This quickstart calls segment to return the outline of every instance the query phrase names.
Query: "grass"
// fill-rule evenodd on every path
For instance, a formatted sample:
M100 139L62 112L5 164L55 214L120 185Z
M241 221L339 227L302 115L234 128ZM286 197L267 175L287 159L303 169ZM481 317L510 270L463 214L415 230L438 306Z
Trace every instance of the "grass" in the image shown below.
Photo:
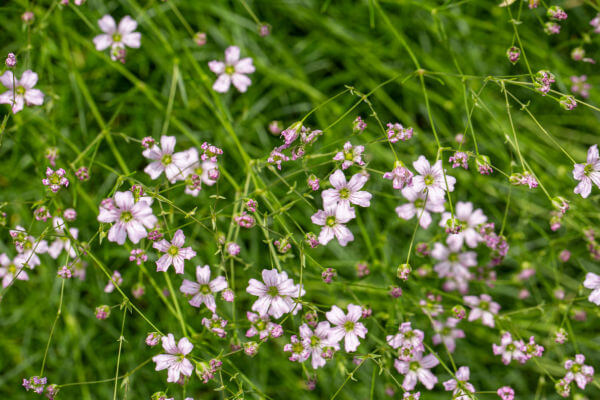
M503 306L495 330L477 323L461 323L467 335L453 355L436 346L442 365L434 369L442 383L461 365L469 365L477 399L494 399L497 387L511 385L520 399L555 399L554 380L563 377L562 362L580 351L591 366L599 365L597 330L598 312L581 285L586 271L599 272L583 240L583 229L598 226L598 189L585 201L573 193L572 163L584 161L587 147L598 142L597 92L571 112L561 109L556 99L570 91L570 76L587 74L593 88L598 84L592 64L572 61L570 51L581 44L594 58L598 40L588 23L597 12L595 2L572 2L559 36L543 34L544 9L530 10L519 0L509 8L497 6L498 1L302 0L252 1L195 1L89 0L82 6L61 6L58 1L13 0L0 7L3 31L2 54L14 52L18 57L17 75L29 67L40 75L38 86L46 95L45 103L12 116L5 105L0 133L0 201L8 220L0 232L0 252L16 255L8 230L18 225L51 241L52 231L32 218L32 210L42 202L53 209L76 208L80 242L89 244L84 260L88 264L86 281L57 279L55 271L68 261L44 256L28 282L17 282L0 293L0 396L25 400L33 397L21 387L22 378L42 374L61 386L60 399L143 399L168 387L171 396L202 398L385 398L385 387L393 387L400 397L402 377L393 368L393 353L383 339L407 319L425 332L429 347L432 330L417 302L431 292L442 295L445 310L463 302L457 292L442 292L440 279L413 274L407 283L396 279L396 268L406 260L412 243L445 240L442 229L415 230L415 222L398 219L393 209L404 200L381 175L398 159L409 165L420 155L442 159L457 183L450 201L472 201L504 232L511 247L507 259L494 269L498 278L493 288L478 279L470 283L471 294L488 293ZM313 374L311 366L288 362L282 348L301 323L300 316L286 318L284 337L264 343L255 359L229 350L229 343L245 342L246 314L254 298L245 293L248 280L271 266L284 269L307 289L304 307L325 311L332 305L362 304L372 307L368 339L359 347L360 365L352 364L352 355L341 352L318 373L316 390L305 391L305 380ZM180 286L180 276L155 273L153 255L141 268L128 261L131 242L121 247L105 240L106 228L96 221L100 200L135 183L143 185L155 198L154 210L167 227L167 237L182 227L198 255L186 268L186 277L192 278L192 265L207 264L227 275L237 299L220 310L229 321L228 340L219 340L203 328L200 320L211 313L189 307L182 297L163 296L163 289ZM357 211L358 218L349 225L356 238L346 249L333 243L313 250L302 244L303 233L316 230L309 217L321 207L319 196L305 185L310 173L325 178L337 165L331 159L347 140L364 145L373 206ZM176 135L178 151L207 141L223 148L220 181L196 198L183 195L183 187L148 179L139 143L144 136ZM165 383L166 373L156 372L150 358L158 352L144 345L145 334L154 330L192 337L198 360L226 354L221 375L205 386L195 377L184 387ZM298 120L325 133L301 161L286 163L280 172L265 163L271 149L281 143L266 128L273 119L288 126ZM238 45L257 67L249 92L220 95L210 89L215 78L206 65L230 45ZM107 12L117 19L130 14L139 24L143 47L129 51L125 65L94 49L92 38L100 32L95 22ZM542 359L507 367L491 352L491 343L498 343L501 329L523 338L533 335L547 349ZM446 160L459 146L454 139L459 132L467 138L463 150L489 156L495 172L489 177L476 174L472 158L470 171L451 169ZM59 148L57 165L69 170L71 185L54 197L41 186L49 146ZM247 232L232 222L249 196L259 201L258 226ZM550 198L564 195L572 204L559 232L549 231ZM383 140L385 123L398 121L415 129L411 141L391 146ZM555 91L544 97L533 90L530 76L543 68L556 75ZM510 185L508 175L526 170L533 172L541 184L536 190ZM220 233L243 247L239 258L225 257L216 239ZM102 291L114 269L123 273L122 290L107 294ZM288 236L294 247L287 257L279 255L270 241ZM522 48L522 59L514 66L506 59L506 49L514 44ZM93 310L102 303L113 307L109 320L96 321ZM352 133L352 120L361 114L369 126L361 136ZM569 332L569 341L561 346L554 343L552 334L561 326ZM425 399L449 399L439 383L433 392L420 391ZM432 259L411 255L412 269L432 267ZM331 266L339 275L330 286L321 281L321 272ZM81 166L89 167L90 181L78 182L72 174ZM359 280L355 267L358 261L367 262L372 274ZM516 277L524 267L536 268L536 276L525 283ZM199 48L192 39L194 31L206 31L209 43ZM130 289L139 281L147 288L145 297L134 300ZM598 378L584 392L592 400L600 395ZM23 24L19 16L28 9L36 14L33 24ZM268 37L258 36L258 23L265 22L273 28ZM396 284L405 294L392 302L387 293ZM565 248L573 253L568 264L558 261L558 253ZM479 248L479 266L489 261L489 251ZM586 311L587 321L574 320L574 311ZM528 289L532 297L520 300L519 290ZM562 301L553 294L560 287L567 293Z

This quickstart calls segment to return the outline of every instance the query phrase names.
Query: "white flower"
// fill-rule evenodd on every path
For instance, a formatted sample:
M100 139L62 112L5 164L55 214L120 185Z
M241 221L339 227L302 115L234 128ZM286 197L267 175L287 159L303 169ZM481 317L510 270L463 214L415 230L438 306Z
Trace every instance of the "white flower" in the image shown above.
M98 217L98 221L106 223L114 223L108 233L108 240L119 244L120 245L124 244L127 237L135 244L147 236L146 228L149 229L153 228L158 219L153 215L151 207L146 200L141 199L136 203L131 191L122 192L117 191L113 199L103 202L100 207L100 211Z
M323 227L319 235L319 243L325 245L335 237L336 237L341 246L346 246L348 242L353 241L354 237L352 233L344 224L355 218L355 213L353 208L344 207L336 205L332 205L325 208L325 210L320 210L311 217L312 222Z
M324 208L337 205L341 207L350 208L350 204L355 204L362 207L369 207L372 195L368 192L360 190L369 179L369 175L365 173L360 173L353 175L349 182L347 182L344 173L338 169L331 175L329 180L333 188L322 191L323 204Z
M585 282L583 282L583 286L588 289L593 289L588 298L589 301L597 305L600 305L600 276L592 272L586 274Z
M304 289L294 284L292 279L289 279L285 271L279 273L276 269L269 270L265 269L262 271L263 283L255 279L250 279L249 284L246 291L252 295L260 297L253 304L251 309L257 312L261 315L270 315L275 318L279 318L293 309L295 302L291 299L304 295Z
M446 175L444 179L444 173L441 160L436 161L434 165L430 165L429 161L422 155L413 163L413 166L419 175L413 177L412 184L416 191L426 191L428 194L428 199L443 199L445 195L446 190L450 192L454 191L454 185L456 180L453 176Z
M111 46L111 59L114 61L120 58L119 52L125 49L126 46L132 48L139 48L141 44L141 33L135 31L138 23L129 16L124 17L117 26L112 16L108 15L104 15L98 22L99 27L104 33L97 36L93 39L95 46L98 51L102 51Z
M156 261L157 271L163 272L167 270L172 264L177 274L184 274L184 260L189 260L194 257L195 257L196 253L191 247L183 247L185 240L185 236L182 230L180 229L175 232L171 243L164 239L153 244L153 247L161 252L165 253Z
M156 179L164 172L168 180L172 183L185 178L189 172L185 170L190 164L189 158L190 154L187 152L182 152L174 153L176 138L173 136L162 136L160 140L160 147L156 145L149 149L143 151L143 156L154 161L149 164L144 170L152 179Z
M223 93L227 92L232 84L243 94L251 84L251 80L246 75L254 72L255 68L251 57L240 59L240 49L236 46L230 46L225 51L225 62L218 61L214 60L209 62L208 65L211 71L219 76L213 85L213 89L218 92Z

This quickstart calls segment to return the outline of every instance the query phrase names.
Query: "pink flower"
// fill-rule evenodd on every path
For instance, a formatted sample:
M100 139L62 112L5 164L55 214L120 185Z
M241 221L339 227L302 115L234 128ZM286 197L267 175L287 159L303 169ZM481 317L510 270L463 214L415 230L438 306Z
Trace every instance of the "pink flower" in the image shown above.
M160 147L156 145L142 152L143 156L153 161L143 170L149 175L151 179L156 179L164 172L168 180L172 183L178 180L182 180L187 176L186 169L191 163L189 162L190 153L186 152L179 152L174 154L174 150L177 139L173 136L162 136L160 140Z
M330 324L326 321L321 321L317 326L313 332L307 324L302 324L299 329L301 338L306 344L306 347L312 357L311 364L314 369L325 366L326 358L331 358L334 350L339 350L338 342L330 338L331 332ZM328 349L330 353L324 354Z
M594 273L586 273L586 277L583 283L583 286L588 289L591 289L592 291L588 298L589 301L597 305L600 305L600 276Z
M225 51L225 62L215 61L210 61L208 65L211 71L219 76L213 85L213 90L223 94L228 91L232 83L238 91L245 93L252 80L245 75L255 72L255 68L251 57L240 59L240 49L236 46L230 46Z
M429 200L438 199L443 199L446 191L453 192L456 180L453 176L446 175L444 179L444 173L441 160L436 161L432 167L428 161L422 154L412 165L419 174L413 178L413 185L415 190L420 191L427 191Z
M308 344L307 341L300 338L299 339L297 335L293 335L289 338L291 343L284 345L283 351L292 353L288 358L291 362L304 362L309 358L311 353L307 347Z
M528 359L526 355L523 350L525 343L521 340L517 341L513 339L510 333L506 332L501 336L501 340L500 345L492 344L493 354L496 355L501 355L502 361L507 366L513 359L518 361L521 363L525 363Z
M444 343L450 353L453 353L456 347L455 340L461 338L465 338L465 334L463 330L456 328L456 325L461 321L455 318L449 317L445 323L435 320L432 322L435 333L432 338L433 345L438 345Z
M95 46L98 51L102 51L111 46L111 58L114 62L119 59L122 61L125 47L138 48L141 46L141 33L135 31L138 23L129 16L122 18L117 27L115 20L109 15L104 15L98 22L99 27L104 33L97 36L93 39Z
M129 191L123 192L116 191L114 198L102 203L99 210L98 221L105 223L114 223L108 233L108 240L119 244L120 245L124 244L127 236L135 244L148 235L146 229L150 229L157 223L157 218L153 215L152 210L146 199L141 199L135 203L132 192Z
M405 348L409 348L414 351L423 352L425 349L423 344L424 336L423 331L417 329L413 329L410 322L405 322L400 324L399 329L399 333L392 335L387 335L386 338L387 343L393 348L396 349L401 347Z
M280 274L276 269L269 270L265 269L262 271L263 283L255 279L250 280L246 291L252 295L259 297L252 306L252 310L257 312L261 315L270 315L275 318L279 318L284 314L289 313L294 307L294 301L291 299L304 295L304 289L294 284L292 279L288 278L287 273L283 270Z
M164 239L153 244L153 247L159 251L165 253L165 254L156 261L157 271L161 271L163 272L168 270L169 266L173 265L177 274L184 274L184 260L189 260L196 256L196 252L190 247L183 247L185 240L185 236L182 230L180 229L175 232L171 243Z
M16 266L4 252L0 256L0 278L2 278L2 287L5 288L9 286L14 279L21 280L29 280L28 274L24 271L23 266Z
M326 207L325 210L320 210L311 217L312 222L323 227L319 235L319 243L325 245L335 237L336 237L341 246L346 246L348 242L353 241L354 237L352 233L344 224L355 218L355 213L353 208L349 208L333 205L332 206Z
M258 334L261 341L266 340L269 336L274 337L279 337L283 333L281 325L271 322L269 315L260 315L251 312L247 312L246 315L252 326L246 331L246 337L253 337Z
M574 164L573 175L574 179L581 182L574 188L574 193L579 194L584 198L587 198L591 192L593 182L600 189L600 159L597 145L593 145L588 150L586 164Z
M121 275L119 271L115 270L112 275L111 279L105 287L104 290L105 293L111 293L115 290L115 285L119 286L122 284L123 280Z
M214 313L210 319L206 318L202 318L202 324L208 329L214 333L221 338L224 338L227 334L224 328L227 326L228 321Z
M503 400L514 400L515 391L509 386L505 386L500 388L497 391L498 396Z
M362 317L362 307L350 303L347 308L349 313L345 314L338 306L334 305L326 314L327 319L335 326L330 330L329 337L330 341L336 343L343 339L344 339L346 352L355 352L360 343L358 337L364 339L368 330L363 324L357 321Z
M343 151L337 152L333 159L333 160L338 161L342 161L341 167L344 170L348 168L355 163L361 166L365 164L362 158L362 154L364 150L364 146L352 146L351 142L347 141L343 147Z
M488 294L483 294L479 297L475 296L465 296L463 299L466 305L470 306L472 309L469 314L468 321L473 321L481 318L484 325L491 327L495 327L494 315L497 314L500 309L500 305L492 300L492 299Z
M34 88L38 80L38 75L29 69L23 72L20 80L17 80L12 71L5 71L3 75L0 78L0 83L9 90L0 95L0 104L10 104L13 114L15 114L23 109L24 105L43 105L44 95L40 90Z
M487 218L483 213L481 209L477 209L473 211L473 204L470 202L464 202L458 201L456 205L454 216L458 221L460 225L460 230L457 234L448 234L447 242L450 247L457 248L461 247L463 243L472 248L477 247L482 238L478 231L480 225L486 222ZM439 226L445 227L448 221L453 216L448 212L443 213Z
M200 161L198 152L196 148L192 148L184 152L187 156L186 164L184 167L182 172L184 177L186 177L186 184L185 193L197 197L201 189L203 183L208 186L211 186L215 184L217 180L211 175L211 171L218 171L218 166L216 162L210 160Z
M434 270L440 278L449 278L456 281L458 287L461 292L467 291L467 283L471 278L472 274L468 269L477 265L477 255L474 251L459 252L456 247L447 247L440 243L435 243L430 255L439 262L434 266Z
M156 371L168 369L168 377L167 382L175 383L179 381L180 375L191 376L193 369L193 365L185 356L191 352L194 347L188 339L183 336L176 345L173 334L169 333L168 335L161 338L163 348L167 354L161 354L153 357L152 359L156 364Z
M8 231L15 242L15 247L19 254L14 259L14 264L18 267L23 267L26 265L31 269L40 264L41 262L37 254L42 254L47 252L48 248L47 242L44 240L37 240L32 236L27 234L25 229L17 224L14 230Z
M386 172L383 174L383 178L392 180L393 188L398 190L402 189L406 185L411 185L412 183L413 173L400 162L398 161L394 164L394 168L390 172Z
M416 189L412 186L407 186L401 190L402 195L410 202L397 207L396 207L395 211L400 218L407 220L409 220L416 216L419 220L419 225L426 230L432 221L431 212L439 213L444 211L444 198L427 197L427 194Z
M195 307L200 307L203 303L210 311L215 312L216 306L214 294L226 289L228 285L226 280L223 276L219 276L212 280L210 280L211 274L209 265L205 265L204 267L198 266L196 268L196 273L197 283L184 279L180 289L181 292L192 297L189 304Z
M439 360L432 354L423 357L422 352L414 352L408 361L403 361L399 359L395 360L394 365L399 373L405 375L402 386L406 390L408 391L413 390L419 380L427 389L431 390L438 381L437 377L429 370L439 364Z
M65 250L69 255L69 257L74 258L76 257L76 253L74 248L69 237L64 233L64 229L65 225L63 220L59 217L55 217L52 222L55 230L59 235L50 245L47 252L53 259L57 259L62 251ZM78 229L74 228L70 228L69 231L70 235L75 239L79 238L78 237Z
M575 381L578 387L583 390L587 384L593 382L594 368L584 364L585 360L585 356L582 354L576 354L574 359L570 359L565 362L564 366L567 372L564 378L565 382L570 382Z
M42 183L46 186L48 186L52 192L56 193L60 190L62 186L68 187L69 181L65 176L66 172L63 168L59 168L59 169L55 171L49 167L46 170L46 178L42 179Z
M353 175L349 182L347 182L344 173L338 169L331 175L329 180L334 189L323 190L322 195L324 208L336 205L340 207L350 208L350 204L354 204L363 207L369 207L372 195L368 192L360 190L369 179L369 175L365 173L360 173Z
M453 391L453 400L471 400L473 397L473 393L475 393L475 389L473 385L467 381L470 379L470 371L468 367L462 366L456 371L455 379L451 379L442 383L446 391Z

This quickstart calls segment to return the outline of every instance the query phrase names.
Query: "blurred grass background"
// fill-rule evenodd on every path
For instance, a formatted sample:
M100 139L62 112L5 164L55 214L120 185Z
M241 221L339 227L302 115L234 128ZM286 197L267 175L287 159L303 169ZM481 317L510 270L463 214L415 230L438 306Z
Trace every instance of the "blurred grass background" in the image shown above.
M299 229L317 231L308 218L321 206L318 196L311 197L305 181L310 172L322 177L332 170L331 156L352 135L352 119L361 114L369 126L363 135L351 138L354 144L367 144L365 155L372 177L367 187L375 199L350 226L357 239L345 249L336 244L310 251L303 274L307 297L323 309L352 302L370 305L369 338L359 351L361 355L382 346L385 335L396 331L398 323L409 318L431 338L429 323L415 302L440 286L440 279L412 277L402 298L391 302L386 290L397 284L395 267L405 259L415 222L399 220L393 210L403 200L377 172L391 170L394 159L372 112L384 123L399 121L417 132L411 141L394 145L399 158L409 165L421 153L434 160L438 149L431 124L432 119L442 147L456 148L455 134L465 133L465 148L474 152L473 133L481 153L489 156L494 166L507 173L521 171L513 145L505 98L498 80L486 77L510 77L523 82L530 80L523 55L515 67L507 61L506 50L516 42L510 14L495 1L272 0L268 1L88 1L81 7L59 5L57 1L10 0L1 5L2 53L16 52L19 73L30 67L40 75L38 86L47 96L44 107L30 108L11 118L2 134L0 153L0 198L10 222L0 233L0 251L16 255L7 228L20 224L39 234L44 226L31 218L33 204L45 196L41 180L47 164L44 154L49 146L61 151L57 165L71 169L71 186L60 193L58 203L78 209L79 240L86 241L98 231L97 206L126 175L150 185L138 140L165 132L177 136L179 151L207 141L225 149L220 164L226 176L195 199L184 195L182 186L163 194L204 223L204 227L169 209L167 217L172 226L182 226L198 255L185 269L190 277L193 265L230 266L217 253L216 233L229 231L236 192L244 187L250 167L256 177L249 190L267 216L271 240L292 229L300 242ZM547 348L543 361L505 367L490 349L501 335L477 324L463 324L468 339L459 340L454 362L471 367L471 381L479 391L494 391L502 385L513 385L519 399L558 398L546 370L560 379L563 359L583 351L591 365L598 365L597 309L585 300L581 285L585 271L600 270L590 259L582 238L582 228L598 225L598 194L583 200L573 194L572 164L513 98L508 99L521 153L550 196L562 195L573 202L562 229L552 234L548 222L551 204L541 189L513 188L499 172L488 177L469 171L449 170L458 180L452 200L473 201L500 227L508 206L505 231L511 247L507 260L497 268L498 284L491 290L479 281L471 284L472 293L489 292L506 312L528 309L513 315L505 322L525 337L533 335ZM305 391L303 367L287 361L282 338L265 344L254 359L234 354L224 365L225 391L192 379L185 392L196 398L331 398L341 386L337 399L385 398L384 389L403 379L393 368L389 351L381 360L382 370L370 360L346 383L346 373L354 369L349 355L340 354L319 372L316 391ZM63 307L49 350L45 375L56 384L114 378L122 315L117 307L108 321L97 321L92 314L99 304L117 305L122 301L118 293L104 294L107 277L88 259L86 281L70 280L65 283ZM0 306L0 396L11 399L33 398L21 386L21 379L38 373L59 301L61 282L55 275L61 264L45 255L28 282L18 282L6 292ZM543 34L544 10L530 10L518 0L510 7L531 70L549 69L556 75L555 90L570 92L569 76L586 74L594 89L598 82L594 65L571 60L570 51L583 43L589 57L597 57L597 39L588 23L596 15L596 2L560 1L569 15L557 37ZM578 162L583 162L588 145L598 143L598 112L582 105L567 113L555 101L518 85L505 84L509 92L521 101L545 130ZM126 294L137 281L145 283L147 295L133 302L162 330L181 336L178 320L166 310L144 273L127 259L129 249L107 242L92 242L90 251L110 269L122 272ZM267 168L263 162L280 140L267 131L268 122L279 119L286 127L348 87L354 88L317 109L305 122L316 129L328 128L304 161L286 164L280 173ZM244 263L235 262L237 333L243 339L245 312L254 300L244 292L248 280L273 263L261 229L238 232ZM117 20L128 14L138 21L143 47L129 50L125 66L94 50L92 38L100 32L95 22L107 12ZM249 92L218 95L210 90L214 78L206 62L220 58L228 45L237 45L257 66ZM127 314L120 370L125 374L157 353L142 342L150 328L137 314ZM136 371L119 390L119 398L144 399L165 387L165 372L154 372L152 362ZM209 311L192 309L179 297L187 323L200 333L193 341L204 357L229 348L204 330L200 322ZM111 399L114 382L63 387L59 399ZM576 308L588 311L588 321L570 321L571 341L561 347L553 345L552 334ZM299 282L300 262L296 249L294 257L280 260L283 267ZM525 262L538 269L536 277L526 284L515 278ZM329 287L320 281L321 268L336 267L339 277ZM417 241L443 240L443 231L432 228L417 233ZM354 265L360 260L368 262L372 274L359 282ZM91 180L81 183L72 174L80 166L90 167ZM574 253L570 263L559 264L556 254L567 247ZM272 34L261 38L254 16L272 27ZM207 44L199 48L191 38L195 31L207 32ZM160 288L166 287L163 276L153 272L153 258L145 265ZM422 393L424 399L447 399L439 383L434 393ZM578 299L559 300L552 295L559 286ZM423 87L404 42L424 71ZM32 25L25 25L19 16L28 9L36 14ZM300 320L286 322L286 337L296 331ZM591 400L600 395L597 382L586 391ZM533 296L519 301L518 291L526 286ZM233 327L236 321L228 304L223 311ZM414 268L431 262L426 258L412 258ZM386 81L364 103L359 98ZM171 384L169 393L181 399L181 389ZM267 194L256 193L255 181L269 189ZM458 300L451 294L443 300L449 308ZM597 104L598 94L592 88L589 104ZM440 383L450 377L437 366ZM481 393L479 399L497 398L494 393ZM425 92L431 108L431 120L426 107ZM358 106L338 121L358 101Z

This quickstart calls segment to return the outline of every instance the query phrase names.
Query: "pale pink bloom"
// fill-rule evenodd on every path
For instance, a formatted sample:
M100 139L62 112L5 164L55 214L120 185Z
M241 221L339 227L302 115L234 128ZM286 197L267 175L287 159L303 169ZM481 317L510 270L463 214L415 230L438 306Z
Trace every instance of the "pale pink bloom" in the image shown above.
M201 183L210 186L214 185L217 181L211 175L211 171L218 171L218 166L216 162L210 160L200 161L198 152L196 148L187 149L187 163L183 170L183 174L186 178L186 184L185 193L197 197L201 189Z
M223 94L228 91L231 84L239 91L244 93L251 84L251 80L246 75L255 72L255 68L251 57L240 59L240 49L236 46L230 46L225 51L225 62L218 61L214 60L209 62L208 65L211 71L219 76L213 85L213 90Z
M210 319L206 318L202 318L202 324L208 329L214 333L221 338L226 337L227 333L225 330L226 324L227 326L228 321L214 313Z
M468 268L477 266L477 255L474 251L461 252L455 247L450 246L449 248L440 243L436 242L430 256L439 261L434 267L434 270L440 278L450 278L458 282L460 287L460 283L466 286L466 283L471 279L472 275Z
M308 341L300 338L299 339L297 335L293 335L289 338L291 343L285 344L283 348L284 352L289 352L292 354L287 358L293 362L304 362L310 357L311 353L308 348Z
M13 262L10 259L6 254L2 253L0 256L0 278L2 278L2 287L5 288L11 284L14 279L21 280L29 280L28 274L23 270L23 266L18 266Z
M358 337L364 339L368 330L362 323L357 321L362 317L362 307L354 304L349 304L347 308L349 313L344 314L343 310L335 305L326 314L328 321L335 325L329 332L329 341L336 343L344 339L346 352L355 352L360 343Z
M528 359L526 355L523 350L523 348L525 345L522 340L514 340L509 332L505 332L501 337L500 345L492 344L493 354L496 355L501 355L502 361L507 366L513 359L523 363Z
M195 307L199 307L203 304L205 304L207 308L213 312L216 310L216 304L214 294L226 289L228 285L225 277L219 276L212 280L210 280L211 275L210 266L196 266L196 276L197 282L195 282L184 279L180 289L181 292L185 294L193 297L189 300L189 304Z
M600 305L600 276L594 273L586 273L586 277L583 283L584 287L592 290L588 298L589 301L597 305Z
M593 367L584 364L585 360L585 356L582 354L576 354L574 359L570 359L565 362L564 367L567 371L567 372L564 378L565 382L570 382L575 381L577 385L581 390L585 389L586 385L593 381L594 369Z
M439 360L432 353L424 357L423 356L422 352L414 352L408 362L397 359L395 360L394 365L399 373L405 375L402 386L406 390L408 391L413 390L419 380L427 389L431 390L438 381L437 377L429 370L439 364Z
M418 351L423 352L425 349L423 344L424 336L423 330L413 329L410 322L405 322L400 324L399 329L399 333L392 335L387 335L386 338L387 343L393 348L396 349L400 347L404 347L413 349L414 351Z
M345 207L346 209L350 208L350 204L354 204L363 207L370 207L370 200L372 196L369 192L361 191L362 188L369 179L369 175L365 173L354 174L348 183L344 174L339 168L330 176L329 180L334 189L323 190L322 195L324 208L331 206Z
M95 46L98 51L102 51L111 46L111 59L114 61L120 58L118 54L126 48L124 47L137 48L141 47L141 33L135 31L138 23L129 16L122 18L117 27L115 20L109 15L104 15L98 22L99 27L104 33L97 36L93 39Z
M401 190L402 195L410 202L397 207L395 210L399 217L404 219L409 220L416 216L419 220L419 225L426 230L432 221L431 212L438 213L443 212L445 208L444 205L445 200L441 198L430 197L422 191L417 190L412 186L407 186Z
M192 364L185 356L191 352L194 347L188 339L183 336L176 345L173 334L169 333L168 335L161 338L163 348L167 354L161 354L153 357L152 359L156 364L156 371L168 369L168 377L167 382L177 383L182 375L190 377L194 369Z
M465 304L472 308L471 312L469 314L468 321L473 321L481 318L483 324L490 327L495 327L494 315L497 314L501 307L498 303L494 302L490 296L486 294L483 294L478 297L476 296L467 296L463 297Z
M21 77L21 79L17 80L12 71L8 70L0 77L0 83L9 90L0 95L0 104L10 104L13 114L15 114L23 109L24 105L43 105L44 95L40 90L34 88L38 80L38 75L34 72L30 70L24 71Z
M344 207L333 205L321 210L311 216L312 222L317 225L323 226L319 235L319 243L325 245L335 237L336 237L341 246L346 246L348 242L353 241L354 237L352 233L344 224L355 218L355 212L353 208Z
M469 367L463 366L459 367L455 375L455 379L451 379L442 383L446 391L453 391L453 400L472 400L475 390L474 386L467 381L470 379L470 372Z
M465 334L463 330L456 328L456 325L461 321L455 318L449 317L445 323L435 320L434 319L432 323L435 333L432 338L433 345L438 345L444 343L450 353L453 353L456 347L455 339L465 338Z
M46 186L48 186L52 192L56 193L63 187L69 187L69 180L65 177L66 171L62 168L60 168L55 171L51 168L47 166L46 173L46 178L42 179L42 183Z
M339 350L339 346L337 342L330 339L331 328L329 322L325 321L321 321L317 326L313 332L307 324L302 324L299 329L301 338L306 344L307 349L310 353L312 357L311 362L312 367L316 369L325 365L326 361L323 354L327 350Z
M108 223L114 223L108 233L108 240L119 244L120 245L124 244L127 237L135 244L148 235L146 229L151 229L157 222L157 218L153 215L152 210L148 202L141 198L136 203L131 191L122 192L118 191L114 195L113 199L109 199L101 204L99 208L99 214L97 218L99 222Z
M422 155L413 163L413 166L419 175L413 177L412 186L418 191L424 191L428 193L428 199L443 199L446 191L453 192L456 180L453 176L446 175L444 180L444 172L441 160L436 161L434 165L430 165L429 161Z
M169 266L173 265L177 274L184 274L184 260L189 260L196 256L196 252L190 247L183 247L185 240L185 236L182 230L180 229L175 232L171 243L164 239L153 244L153 247L159 251L165 253L156 261L157 271L163 272L168 270Z
M60 217L56 217L52 220L55 231L61 235L51 243L48 248L48 253L53 259L57 259L63 250L67 252L71 258L76 258L76 253L74 248L69 237L64 233L65 223ZM74 228L69 228L69 233L74 239L78 239L78 229Z
M487 221L487 217L483 213L481 209L473 210L473 204L470 202L464 202L458 201L455 206L454 218L458 220L461 228L457 234L448 234L447 242L450 247L457 248L461 247L463 243L472 248L477 247L478 243L483 240L479 232L479 226ZM448 212L444 212L442 216L439 226L446 227L448 220L453 216Z
M38 240L32 236L27 234L24 228L20 226L16 226L15 230L9 231L11 236L18 238L16 241L15 246L19 254L12 260L17 267L24 267L26 263L30 270L41 263L38 254L42 254L48 252L48 245L46 240Z
M362 154L364 151L364 146L361 145L357 146L352 146L351 142L349 141L343 145L343 151L338 152L333 158L333 160L338 161L342 161L341 167L344 170L348 168L355 163L361 166L365 164L362 158Z
M386 172L383 174L383 178L392 180L393 188L399 190L403 188L406 185L410 186L412 183L413 173L399 162L396 162L392 171Z
M593 183L600 189L600 159L597 145L593 145L588 150L586 163L574 165L573 174L574 179L581 182L574 188L574 193L579 194L584 198L586 198L590 195Z
M288 313L293 310L295 305L292 299L304 295L304 289L294 284L292 279L288 278L287 274L284 270L280 273L274 269L271 270L263 269L262 274L264 283L254 279L250 279L249 284L246 291L252 295L260 297L253 304L251 309L257 312L261 315L270 315L275 318L279 318L284 314Z
M122 276L118 270L115 270L111 278L106 286L105 285L104 292L107 293L112 293L114 290L116 286L114 285L120 286L123 282Z
M177 139L173 136L162 136L160 140L160 147L156 144L152 147L143 151L143 156L154 161L149 164L144 170L152 179L156 179L164 172L167 179L172 183L178 180L183 180L188 175L185 171L187 167L191 164L189 160L190 153L186 152L173 153Z
M268 315L261 315L251 312L247 312L246 315L252 326L246 331L246 337L252 337L258 334L261 341L267 339L269 336L274 337L279 337L283 333L282 330L281 325L271 322Z

